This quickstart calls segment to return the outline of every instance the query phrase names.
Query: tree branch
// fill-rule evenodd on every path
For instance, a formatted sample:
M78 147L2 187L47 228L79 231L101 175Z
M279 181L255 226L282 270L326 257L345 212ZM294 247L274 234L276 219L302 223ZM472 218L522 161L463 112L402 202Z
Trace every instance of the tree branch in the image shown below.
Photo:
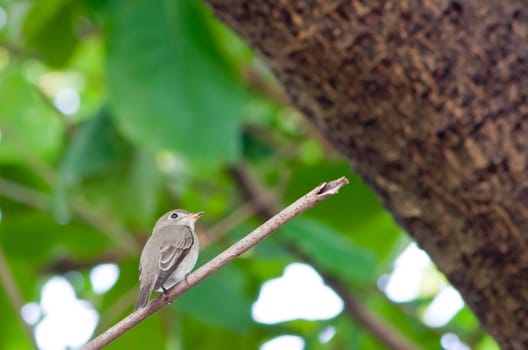
M277 214L239 241L188 276L186 280L176 285L166 294L162 294L156 298L145 308L131 314L121 321L88 343L83 349L88 350L99 349L108 344L113 340L120 336L161 308L233 260L247 251L296 216L331 196L337 194L340 188L349 182L344 176L333 181L321 184Z
M344 302L346 311L350 316L378 339L383 344L389 348L395 350L413 350L419 348L412 341L399 334L395 329L374 314L367 308L360 303L358 298L338 279L323 272L318 271L324 282L334 290ZM244 196L249 201L255 205L255 209L259 215L265 219L272 217L277 210L278 205L270 195L266 195L267 190L255 179L243 165L235 165L230 170L231 174L239 184ZM295 246L288 244L287 249L293 254L298 256L306 262L312 265L317 266L312 259L301 252ZM262 198L258 202L255 197Z

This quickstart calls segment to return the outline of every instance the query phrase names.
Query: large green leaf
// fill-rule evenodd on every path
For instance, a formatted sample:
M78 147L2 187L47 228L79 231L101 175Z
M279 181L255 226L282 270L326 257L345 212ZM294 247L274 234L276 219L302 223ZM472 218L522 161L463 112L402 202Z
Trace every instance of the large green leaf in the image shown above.
M154 160L154 155L147 150L133 149L119 134L106 108L103 108L96 116L81 124L73 135L68 145L60 167L60 182L56 188L55 199L55 210L59 217L68 217L70 208L69 197L78 193L73 190L80 186L86 196L102 211L107 207L112 210L112 216L119 218L128 217L132 224L142 227L147 227L152 224L151 220L156 212L162 183L161 175Z
M300 217L287 224L283 231L280 235L314 262L318 266L336 276L340 276L346 280L358 282L374 281L377 277L373 273L375 264L374 255L364 249L358 247L345 237L330 227L318 221Z
M239 80L209 31L213 19L209 12L200 2L191 0L167 1L134 0L124 3L117 11L109 38L108 72L112 106L119 124L123 131L133 139L153 149L168 149L185 154L193 159L205 159L218 161L222 159L235 159L239 152L239 140L238 129L241 113L247 97L241 88Z

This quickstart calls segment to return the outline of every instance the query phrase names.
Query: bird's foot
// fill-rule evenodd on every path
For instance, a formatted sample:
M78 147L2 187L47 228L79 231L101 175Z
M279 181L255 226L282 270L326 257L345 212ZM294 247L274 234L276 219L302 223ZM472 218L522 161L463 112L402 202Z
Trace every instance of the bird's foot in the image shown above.
M162 300L166 303L170 304L173 302L169 299L168 294L168 289L164 288L166 287L161 286L162 292L163 290L162 296Z

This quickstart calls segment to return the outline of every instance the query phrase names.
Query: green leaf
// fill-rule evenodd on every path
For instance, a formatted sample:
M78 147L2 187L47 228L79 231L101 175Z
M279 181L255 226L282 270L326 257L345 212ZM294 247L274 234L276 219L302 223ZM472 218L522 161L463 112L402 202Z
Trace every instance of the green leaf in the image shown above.
M159 1L137 0L124 3L117 12L109 38L108 73L112 98L111 103L119 125L126 135L154 150L167 149L184 154L190 158L213 161L234 160L239 156L239 125L242 109L246 102L246 96L240 85L239 80L209 31L213 18L208 10L199 1L185 0L169 2Z
M2 99L0 106L0 128L1 132L0 163L31 163L36 161L53 159L60 149L62 142L63 129L60 119L38 93L37 88L31 85L24 75L23 66L12 64L0 73L0 95Z
M130 145L125 142L119 134L105 107L96 116L83 123L73 136L68 146L60 168L60 181L55 194L55 209L59 218L69 216L69 198L72 187L78 185L84 180L93 180L84 186L85 192L92 193L89 188L98 189L105 188L98 193L109 202L109 207L120 208L112 210L115 216L129 217L132 224L144 227L151 225L152 218L156 212L162 186L162 178L154 160L154 155L147 150L136 149L134 154L130 157ZM111 181L113 177L115 181L109 185L110 189L106 188L103 182ZM128 186L115 186L125 182Z
M291 244L302 251L303 254L311 259L320 267L334 275L341 276L346 280L354 282L366 282L373 281L378 277L373 274L375 264L374 255L364 249L358 247L345 237L330 227L322 223L315 220L304 218L297 218L286 225L284 232L280 234L280 237L286 239Z
M113 121L108 114L109 113L104 107L96 116L81 124L75 132L66 148L65 154L61 163L59 173L59 180L54 192L53 203L53 210L59 221L67 221L71 216L70 210L71 205L69 201L70 193L75 186L80 184L85 179L91 176L104 173L109 173L112 168L116 168L123 163L123 159L126 155L127 146L115 129Z
M193 288L176 300L175 304L190 317L198 319L211 325L214 325L239 332L246 332L249 326L252 322L250 317L251 301L244 291L245 278L242 272L234 265L228 265L200 283L197 287Z
M60 67L65 65L72 55L76 47L78 40L76 30L76 26L79 15L79 10L77 1L69 0L36 0L26 17L23 30L27 40L26 44L30 50L34 50L44 62L55 67Z
M66 150L64 158L61 164L60 171L61 185L68 187L77 184L86 177L103 172L113 166L117 159L124 156L126 147L122 139L118 134L113 122L106 109L102 109L97 116L87 121L79 127L73 136Z

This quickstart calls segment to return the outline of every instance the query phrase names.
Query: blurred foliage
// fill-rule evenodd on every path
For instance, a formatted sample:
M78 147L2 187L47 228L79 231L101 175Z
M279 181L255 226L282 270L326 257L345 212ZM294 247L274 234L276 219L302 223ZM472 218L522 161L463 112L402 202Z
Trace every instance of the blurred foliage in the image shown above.
M295 320L272 325L259 324L252 319L251 308L264 281L280 276L287 265L308 256L318 272L340 280L372 313L424 349L440 348L441 335L452 332L473 349L497 349L493 340L482 331L469 309L463 309L450 323L439 329L431 329L420 320L423 307L431 301L430 295L406 304L393 304L377 287L379 275L390 273L394 259L409 241L364 183L336 153L320 140L298 113L284 104L280 89L270 73L246 45L215 18L207 7L195 0L147 1L0 0L0 235L1 249L22 301L40 303L42 285L52 276L78 270L84 278L71 280L78 298L90 301L99 314L98 333L130 312L136 295L138 257L155 219L169 208L180 207L208 212L198 225L204 248L199 263L203 263L262 222L262 218L252 211L239 182L229 170L235 165L245 168L283 207L319 183L345 175L352 181L341 193L296 219L267 240L111 344L108 348L254 349L278 335L291 334L303 337L306 349L384 349L377 339L345 311L333 319L317 321ZM31 349L31 340L24 331L9 288L0 288L0 349ZM104 261L117 263L120 274L115 286L103 294L95 293L88 277L92 267ZM329 341L322 342L318 335L330 326L336 333ZM2 286L11 283L2 277Z

